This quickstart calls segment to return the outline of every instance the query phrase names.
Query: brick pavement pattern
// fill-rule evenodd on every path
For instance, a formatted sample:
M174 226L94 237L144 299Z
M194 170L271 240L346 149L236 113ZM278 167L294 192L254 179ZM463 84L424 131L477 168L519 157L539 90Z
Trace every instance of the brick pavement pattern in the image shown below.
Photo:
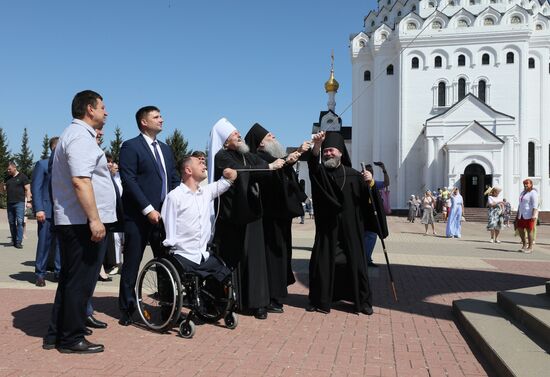
M502 244L490 244L483 224L464 224L462 240L422 235L423 225L408 223L401 218L390 218L391 235L386 242L399 297L397 304L392 298L380 243L376 247L375 260L381 267L368 269L374 296L375 313L371 317L352 313L348 304L338 303L329 315L304 312L307 301L307 266L313 239L313 220L306 220L306 225L294 224L294 268L298 282L291 287L284 314L270 314L265 322L241 315L237 329L231 331L220 325L200 325L193 339L181 339L175 330L165 334L153 333L139 326L122 327L117 324L117 298L118 276L112 283L99 283L94 300L98 318L110 324L107 330L95 330L89 340L106 344L106 353L90 355L68 355L42 350L41 345L49 317L56 285L48 281L46 288L35 288L32 283L36 227L29 223L28 236L22 252L7 246L9 233L4 213L0 213L0 356L0 376L328 376L484 376L491 375L473 344L464 339L451 314L451 302L456 299L480 296L502 290L542 284L550 278L550 239L547 227L539 227L536 251L530 255L517 253L518 243L509 229L503 231ZM443 234L445 224L437 224L436 230Z

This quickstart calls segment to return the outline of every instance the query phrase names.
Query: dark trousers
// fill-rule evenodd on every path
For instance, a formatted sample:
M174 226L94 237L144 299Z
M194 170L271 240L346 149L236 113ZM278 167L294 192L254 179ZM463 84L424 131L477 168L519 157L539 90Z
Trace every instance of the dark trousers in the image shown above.
M161 256L161 242L159 230L159 226L154 226L145 220L140 222L126 220L124 225L125 233L124 259L122 266L119 293L119 308L121 312L131 314L136 310L136 306L135 287L140 265L143 257L144 250L148 242L149 242L155 256Z
M181 265L185 271L190 273L194 273L202 278L206 278L211 276L221 283L225 281L231 274L231 270L223 264L223 262L215 255L211 255L205 262L203 258L200 264L197 264L182 256L175 253L175 257Z
M47 336L47 342L54 342L61 347L69 347L79 342L84 338L86 311L87 304L91 298L105 253L105 239L99 242L91 242L91 234L88 224L82 225L64 225L56 227L60 246L61 264L60 278L56 294Z
M38 239L36 251L35 266L35 272L38 277L45 278L50 251L55 243L55 251L54 262L55 266L54 273L58 276L60 269L60 258L59 243L55 241L56 236L52 222L52 219L47 219L43 222L38 222Z

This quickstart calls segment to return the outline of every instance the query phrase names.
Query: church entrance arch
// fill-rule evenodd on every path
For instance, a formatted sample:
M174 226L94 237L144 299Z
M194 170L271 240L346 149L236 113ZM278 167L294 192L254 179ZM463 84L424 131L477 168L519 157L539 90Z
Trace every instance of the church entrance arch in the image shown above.
M465 167L464 174L461 175L461 189L465 207L475 207L479 208L485 206L485 198L483 194L487 187L492 185L492 174L486 174L484 167L476 163L472 163Z

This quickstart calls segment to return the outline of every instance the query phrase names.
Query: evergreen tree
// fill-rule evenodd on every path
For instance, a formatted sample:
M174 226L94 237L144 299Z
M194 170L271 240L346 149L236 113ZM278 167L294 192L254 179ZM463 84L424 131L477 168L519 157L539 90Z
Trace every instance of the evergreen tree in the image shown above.
M30 178L32 173L33 165L33 155L29 148L29 142L27 128L24 128L21 145L21 149L20 153L16 154L15 159L16 165L17 163L18 170Z
M115 129L115 139L110 142L110 152L112 156L114 161L118 163L119 161L119 157L121 146L123 142L123 140L121 130L119 126L118 125Z
M49 142L49 138L47 134L45 134L43 139L42 146L42 153L40 158L41 160L50 158L49 157L50 151Z
M6 176L6 172L8 164L12 157L11 153L8 147L8 142L7 137L3 129L4 128L0 128L0 173L0 180L5 181Z
M175 161L178 162L183 159L184 156L192 152L193 151L187 149L188 145L188 141L184 138L182 133L176 128L171 136L166 138L166 142L171 148L174 155Z

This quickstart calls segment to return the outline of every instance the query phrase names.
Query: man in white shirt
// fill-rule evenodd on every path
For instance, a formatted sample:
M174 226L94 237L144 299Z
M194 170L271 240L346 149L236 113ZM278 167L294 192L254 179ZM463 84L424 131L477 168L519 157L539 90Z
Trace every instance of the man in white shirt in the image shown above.
M237 177L237 171L229 168L223 170L223 177L219 180L205 186L199 184L208 176L204 160L193 156L188 156L180 163L179 168L182 178L182 183L168 194L162 207L161 213L166 233L166 238L163 242L164 246L169 247L186 271L194 272L203 277L212 276L222 283L231 272L216 256L211 255L207 250L207 245L212 233L212 223L211 218L212 202L230 188L232 183Z
M524 190L520 195L516 221L515 223L522 241L522 248L519 252L531 253L532 249L535 227L538 216L538 192L533 187L532 179L525 179L523 182ZM527 240L525 234L527 232Z

